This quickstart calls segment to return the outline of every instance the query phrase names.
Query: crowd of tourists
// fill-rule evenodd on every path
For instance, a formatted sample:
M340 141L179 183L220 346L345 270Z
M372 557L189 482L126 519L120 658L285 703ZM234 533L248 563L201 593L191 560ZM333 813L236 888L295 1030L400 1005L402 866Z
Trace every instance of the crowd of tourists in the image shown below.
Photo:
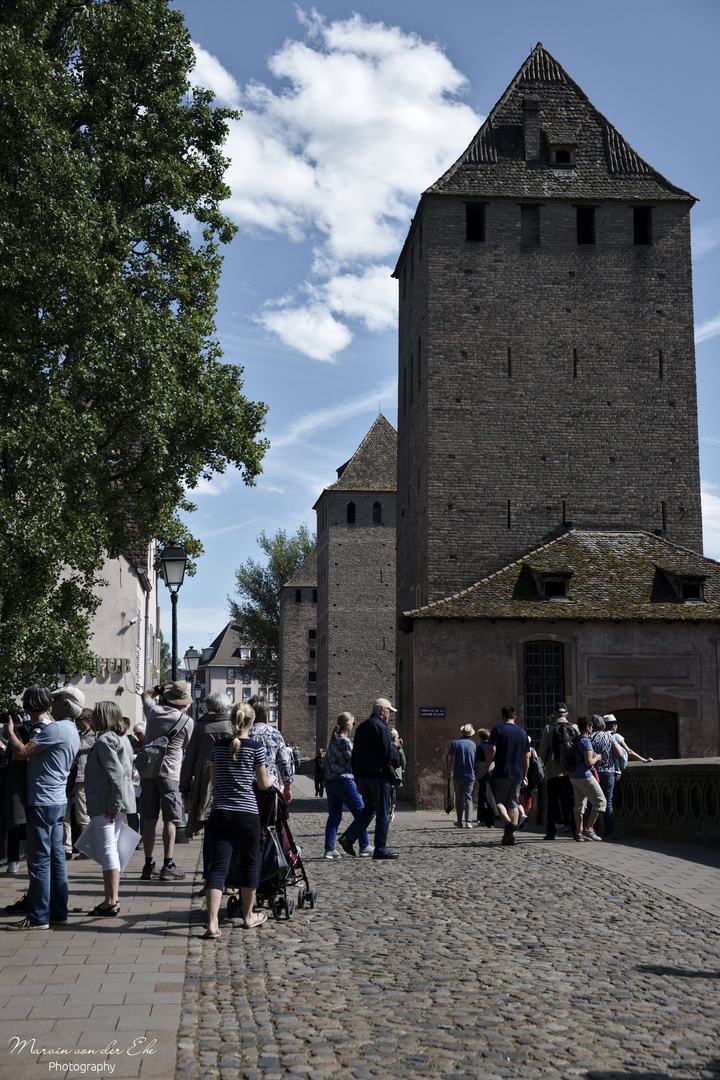
M68 860L94 858L101 866L104 897L88 914L108 919L120 914L120 876L132 849L144 847L141 880L178 881L186 876L173 859L177 828L184 825L189 836L203 831L203 875L207 885L208 937L218 937L217 914L231 858L237 856L246 929L262 924L267 915L253 910L258 878L260 819L255 791L276 787L286 804L290 802L295 755L268 721L268 702L259 696L232 708L227 693L211 694L206 701L207 711L195 725L188 712L192 700L188 683L180 681L142 693L144 720L133 727L114 701L101 702L86 710L84 693L72 684L54 691L38 685L27 688L20 711L6 714L0 721L0 853L7 856L6 873L19 873L21 842L25 842L29 885L26 893L5 911L21 918L7 929L44 930L68 920ZM157 867L154 857L158 819L162 816L163 867Z
M577 842L614 840L613 797L615 785L630 758L644 762L651 761L632 750L618 731L618 723L614 714L582 716L572 723L565 703L559 701L544 728L538 749L534 749L526 732L516 724L516 711L511 705L502 708L502 722L491 730L481 729L477 734L471 725L462 726L459 738L451 744L448 754L448 777L451 784L448 812L455 808L457 828L473 828L474 792L477 785L477 824L492 827L498 817L503 827L502 844L508 846L517 843L515 833L525 827L535 791L544 794L546 825L545 840L554 841L559 831L565 831ZM601 818L601 836L595 828Z

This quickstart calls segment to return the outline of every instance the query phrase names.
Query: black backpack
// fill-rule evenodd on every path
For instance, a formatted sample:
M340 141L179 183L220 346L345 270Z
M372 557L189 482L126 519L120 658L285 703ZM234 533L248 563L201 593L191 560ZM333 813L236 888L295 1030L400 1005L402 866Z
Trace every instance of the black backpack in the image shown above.
M577 743L580 736L573 736L571 742L564 744L561 761L561 766L563 771L569 774L573 772L583 759L583 751L579 749Z
M553 727L552 736L552 760L558 763L562 763L568 749L574 746L575 731L568 721L556 721Z

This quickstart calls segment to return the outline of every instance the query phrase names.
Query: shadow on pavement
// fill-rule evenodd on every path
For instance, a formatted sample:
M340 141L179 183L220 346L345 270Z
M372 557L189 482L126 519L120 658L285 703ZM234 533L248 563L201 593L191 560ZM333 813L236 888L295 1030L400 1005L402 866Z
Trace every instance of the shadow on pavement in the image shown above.
M636 970L644 973L684 978L720 979L720 970L710 970L706 971L698 970L684 969L660 965L637 965Z
M702 1065L692 1066L692 1075L690 1075L681 1067L670 1072L663 1070L612 1070L590 1069L584 1074L590 1080L692 1080L700 1073L706 1077L720 1077L720 1059L714 1059Z

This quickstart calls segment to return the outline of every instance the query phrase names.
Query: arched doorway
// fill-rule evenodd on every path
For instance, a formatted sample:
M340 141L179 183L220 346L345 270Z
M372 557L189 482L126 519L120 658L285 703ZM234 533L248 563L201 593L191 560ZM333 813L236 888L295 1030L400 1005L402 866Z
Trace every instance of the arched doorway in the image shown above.
M628 710L615 710L614 714L618 721L618 730L632 749L643 757L651 757L656 760L675 758L679 756L678 741L678 715L669 711L646 709L630 709Z

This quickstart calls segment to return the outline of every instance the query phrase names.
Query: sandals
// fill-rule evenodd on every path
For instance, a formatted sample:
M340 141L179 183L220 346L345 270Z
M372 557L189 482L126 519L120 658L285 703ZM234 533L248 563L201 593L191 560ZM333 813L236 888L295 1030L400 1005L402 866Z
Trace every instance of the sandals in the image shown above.
M112 905L104 906L100 904L90 911L88 915L100 917L116 917L119 913L119 903L117 903Z
M257 920L251 924L246 924L244 921L241 925L244 930L254 929L258 927L267 921L268 917L267 912L257 912L258 917Z
M206 940L215 940L219 939L221 935L219 931L215 933L213 933L206 929L205 934L201 935L201 939Z

